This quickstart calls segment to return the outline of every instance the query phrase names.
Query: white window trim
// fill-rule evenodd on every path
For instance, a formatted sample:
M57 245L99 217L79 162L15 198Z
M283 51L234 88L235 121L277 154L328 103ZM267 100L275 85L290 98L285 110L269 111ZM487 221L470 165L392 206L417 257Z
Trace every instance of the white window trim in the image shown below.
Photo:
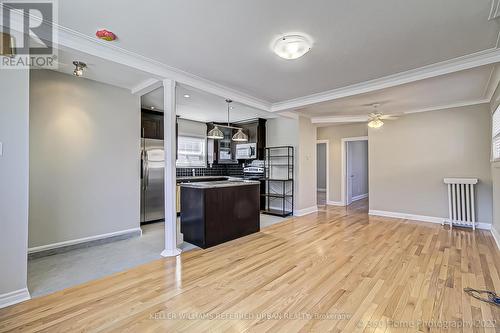
M498 157L495 158L495 143L499 141L500 139L500 105L499 105L492 115L492 130L491 151L491 160L493 163L500 162L500 152L497 153Z

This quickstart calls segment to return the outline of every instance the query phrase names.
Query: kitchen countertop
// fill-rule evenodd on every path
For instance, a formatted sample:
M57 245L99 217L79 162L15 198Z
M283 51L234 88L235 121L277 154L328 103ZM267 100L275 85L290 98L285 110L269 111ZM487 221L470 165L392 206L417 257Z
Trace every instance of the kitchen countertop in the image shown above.
M182 177L177 177L176 180L178 182L184 182L197 181L201 181L205 180L208 181L212 179L216 179L219 180L223 179L227 180L231 178L232 177L226 176L184 176Z
M220 181L210 181L202 182L184 183L180 183L181 187L186 187L203 189L216 188L230 187L237 186L260 185L259 181L250 180L246 180L238 178L227 177L231 179Z

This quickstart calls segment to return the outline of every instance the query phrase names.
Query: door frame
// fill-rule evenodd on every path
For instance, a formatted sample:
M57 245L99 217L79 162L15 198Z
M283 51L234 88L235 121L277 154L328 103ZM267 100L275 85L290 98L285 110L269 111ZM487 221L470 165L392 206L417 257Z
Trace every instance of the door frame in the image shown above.
M329 175L330 171L329 162L329 140L316 140L316 153L317 151L318 144L326 144L326 195L326 205L328 205L330 201L330 194L329 192L330 188L329 179L330 179ZM317 181L316 179L316 193L318 192ZM318 167L316 164L316 172Z
M342 206L348 206L347 193L347 143L354 141L368 141L368 136L362 136L360 137L350 137L341 139L341 162L342 166L341 175L341 202Z

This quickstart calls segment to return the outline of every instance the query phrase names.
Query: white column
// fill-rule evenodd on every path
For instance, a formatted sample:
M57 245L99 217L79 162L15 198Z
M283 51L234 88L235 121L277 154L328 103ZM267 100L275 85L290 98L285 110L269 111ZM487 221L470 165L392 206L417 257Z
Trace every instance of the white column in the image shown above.
M164 257L178 256L182 251L177 248L176 231L176 168L176 122L175 81L167 79L163 80L164 94L164 139L165 161L165 173L164 177L165 181L165 248L161 254Z

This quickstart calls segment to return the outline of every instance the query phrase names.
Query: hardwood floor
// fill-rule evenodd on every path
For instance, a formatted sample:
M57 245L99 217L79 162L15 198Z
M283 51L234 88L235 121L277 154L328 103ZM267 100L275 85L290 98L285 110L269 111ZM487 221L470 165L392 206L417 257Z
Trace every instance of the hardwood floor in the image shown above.
M264 229L259 233L205 250L195 250L175 258L161 259L125 272L0 310L0 331L37 331L58 332L89 331L174 332L178 331L247 332L326 332L500 332L500 308L479 301L466 295L462 289L468 287L500 291L500 255L489 232L454 229L450 231L439 225L367 216L365 200L346 208L328 206L317 213L290 220Z

